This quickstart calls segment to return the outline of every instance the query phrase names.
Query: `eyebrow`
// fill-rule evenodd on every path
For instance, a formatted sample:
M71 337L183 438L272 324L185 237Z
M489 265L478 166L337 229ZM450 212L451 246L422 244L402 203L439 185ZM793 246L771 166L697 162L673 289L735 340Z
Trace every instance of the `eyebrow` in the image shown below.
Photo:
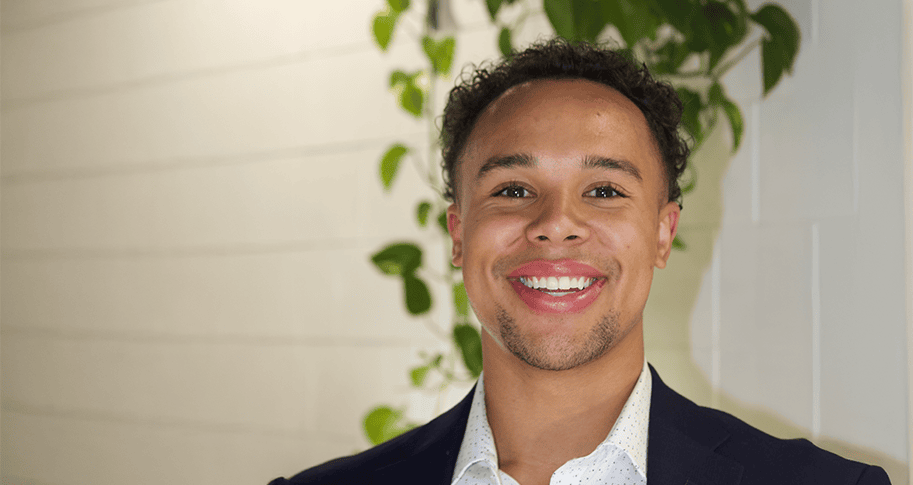
M604 169L613 170L618 170L627 173L641 182L643 181L642 175L636 166L630 162L625 160L620 160L607 157L592 156L588 156L583 163L584 168Z
M538 160L530 155L526 154L514 154L512 155L492 157L483 164L476 175L476 180L483 178L486 174L498 170L520 167L526 168L538 166ZM642 175L636 166L628 161L599 156L587 156L582 162L583 168L592 169L614 170L621 171L635 178L642 183L643 180Z
M537 166L538 161L530 155L524 154L516 154L512 155L492 157L483 164L476 175L477 180L482 178L487 174L496 170L513 168L518 167L523 167L525 168Z

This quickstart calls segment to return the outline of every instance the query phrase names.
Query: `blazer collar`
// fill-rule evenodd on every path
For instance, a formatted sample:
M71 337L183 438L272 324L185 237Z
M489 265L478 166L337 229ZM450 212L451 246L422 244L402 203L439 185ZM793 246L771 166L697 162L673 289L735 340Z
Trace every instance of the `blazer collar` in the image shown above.
M729 433L723 424L705 410L672 390L662 382L654 368L650 366L653 379L648 440L647 483L653 485L736 485L740 482L743 470L742 465L714 451L729 438Z
M739 485L743 471L741 464L719 454L715 450L729 439L729 433L723 424L711 414L666 386L651 365L650 370L653 378L648 439L647 481L649 485ZM393 462L377 471L378 483L388 483L381 479L386 476L403 483L423 483L449 485L453 475L456 460L465 430L474 391L474 387L458 405L417 430L411 441L411 452L404 459Z
M448 485L451 483L458 454L465 431L475 389L474 385L471 391L457 405L424 426L414 430L415 434L409 440L410 444L407 456L377 470L374 483L420 483Z

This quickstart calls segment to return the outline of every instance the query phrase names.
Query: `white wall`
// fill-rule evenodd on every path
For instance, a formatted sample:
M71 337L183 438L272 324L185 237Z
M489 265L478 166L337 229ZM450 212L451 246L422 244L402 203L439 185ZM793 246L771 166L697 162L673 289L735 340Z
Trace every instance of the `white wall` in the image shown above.
M423 145L425 127L399 113L385 87L388 71L418 65L417 50L403 37L382 57L371 42L368 25L381 0L330 2L283 0L84 0L64 2L11 0L2 2L2 178L0 184L2 255L2 479L5 484L260 483L366 446L359 427L362 414L375 403L417 403L417 416L433 412L425 399L408 389L406 369L418 362L416 350L442 345L421 323L405 315L398 286L372 269L367 255L393 239L430 239L410 222L414 202L429 194L412 171L405 170L393 194L383 194L377 181L377 159L394 139ZM710 156L727 142L722 130L696 159L701 175L698 194L686 201L682 232L690 244L657 279L647 316L648 356L668 382L702 404L717 404L776 434L811 436L824 446L886 465L895 484L907 483L908 445L900 91L901 1L882 2L882 11L848 2L781 1L800 20L805 36L796 72L768 100L760 100L756 58L731 76L730 87L748 117L744 147L727 165ZM461 27L456 65L493 56L495 32L487 28L482 2L460 1L454 9ZM540 15L520 37L528 40L546 28ZM439 304L437 320L445 320L448 309ZM444 259L431 252L432 268Z
M887 466L896 484L908 480L907 368L904 257L903 148L901 78L902 2L879 2L877 8L846 2L787 1L782 3L797 16L805 36L796 70L767 100L760 100L756 59L730 77L731 85L748 88L736 96L747 115L745 146L733 160L723 179L721 225L713 231L716 242L692 315L691 338L694 360L712 383L712 401L776 434L809 436L829 448Z

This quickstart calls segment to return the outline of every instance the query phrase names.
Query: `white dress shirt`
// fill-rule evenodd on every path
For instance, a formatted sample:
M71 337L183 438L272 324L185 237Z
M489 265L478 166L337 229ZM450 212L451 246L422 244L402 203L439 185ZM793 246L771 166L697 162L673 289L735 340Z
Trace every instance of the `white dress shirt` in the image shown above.
M646 485L647 447L650 401L652 390L652 376L645 362L640 376L613 427L604 441L589 455L568 461L554 472L550 480L550 485L642 485ZM456 462L452 485L519 485L514 479L498 468L497 452L486 412L483 376L479 377L474 394L466 429Z

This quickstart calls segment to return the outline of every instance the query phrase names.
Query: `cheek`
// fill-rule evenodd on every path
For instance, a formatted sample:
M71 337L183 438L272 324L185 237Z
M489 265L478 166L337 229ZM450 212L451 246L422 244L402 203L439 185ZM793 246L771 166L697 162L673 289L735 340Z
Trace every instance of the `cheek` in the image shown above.
M472 261L468 264L490 264L492 259L496 259L512 249L520 242L524 240L525 228L527 223L524 218L514 215L501 215L476 219L464 232L465 241L464 250L466 257Z
M599 231L600 246L615 255L624 272L638 271L641 267L646 266L652 267L657 243L655 231L648 230L648 225L636 220L616 219L602 225Z

